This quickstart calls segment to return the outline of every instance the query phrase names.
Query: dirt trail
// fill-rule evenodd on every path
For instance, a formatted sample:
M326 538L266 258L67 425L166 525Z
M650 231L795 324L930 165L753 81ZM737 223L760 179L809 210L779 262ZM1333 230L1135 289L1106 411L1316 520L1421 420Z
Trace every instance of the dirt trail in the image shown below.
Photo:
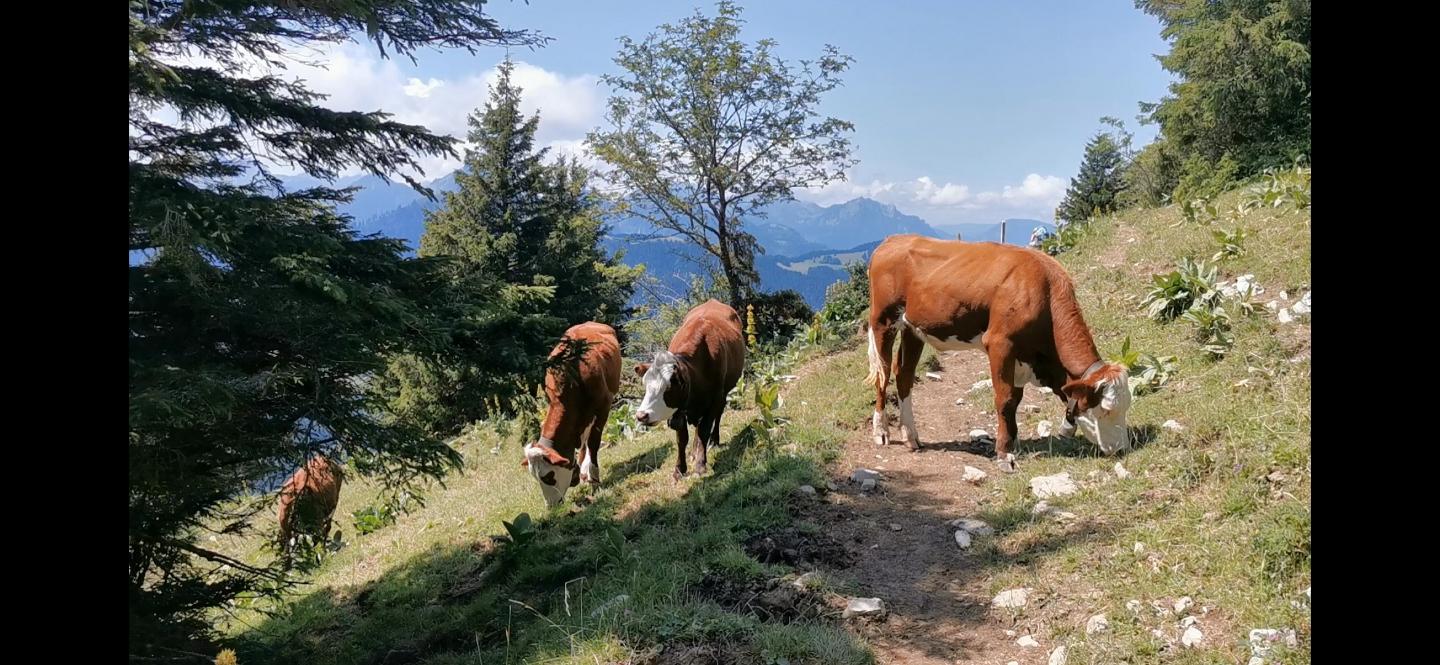
M965 351L939 354L940 379L927 378L923 365L912 398L923 450L912 454L900 440L895 405L890 406L892 444L882 448L873 444L867 411L833 470L837 487L809 518L820 523L846 547L855 563L834 573L854 583L858 596L882 598L888 611L883 621L850 624L875 648L878 662L888 664L1046 663L1051 647L1032 618L1012 626L1011 619L989 608L994 593L985 580L986 571L979 556L958 547L947 521L976 515L992 494L993 482L1001 473L990 458L994 445L975 446L968 435L975 428L995 433L993 397L989 391L970 392L974 383L990 376L984 355ZM1056 423L1063 407L1054 396L1027 388L1019 420L1022 440L1034 437L1034 422L1043 417ZM848 479L851 471L867 467L883 474L876 490L866 493ZM977 486L960 479L966 464L980 469L991 476ZM1035 630L1040 647L1019 647L1016 638Z

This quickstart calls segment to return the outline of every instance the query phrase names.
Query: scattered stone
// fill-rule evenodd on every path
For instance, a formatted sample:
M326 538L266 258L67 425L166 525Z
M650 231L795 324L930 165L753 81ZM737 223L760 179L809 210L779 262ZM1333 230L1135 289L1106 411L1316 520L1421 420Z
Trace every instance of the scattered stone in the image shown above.
M799 493L813 496L817 494L817 489L810 485L802 485L797 488Z
M1311 598L1311 587L1307 587L1307 589L1303 591L1304 595L1306 595L1307 599Z
M1293 629L1280 630L1270 628L1252 629L1249 634L1249 641L1253 656L1266 657L1270 656L1274 648L1278 643L1283 642L1288 648L1294 648L1298 646L1298 639L1296 633Z
M1208 511L1202 515L1202 520L1209 522L1209 521L1213 521L1219 517L1219 513L1214 511Z
M1133 545L1132 549L1135 554L1142 554L1145 550L1145 546L1143 542L1136 541Z
M1151 630L1151 634L1155 637L1164 640L1169 641L1167 637L1163 631L1157 628Z
M1116 477L1122 480L1128 478L1131 474L1120 462L1116 462L1113 468Z
M972 466L966 465L961 479L974 484L978 484L986 478L988 474L982 470Z
M958 546L963 549L968 549L972 544L972 537L970 533L962 529L955 531L954 538Z
M1036 424L1036 435L1042 438L1049 437L1052 432L1052 424L1047 420L1043 420Z
M1048 476L1038 476L1031 479L1030 484L1032 492L1036 497L1042 499L1070 495L1079 490L1067 471L1062 473Z
M959 518L948 523L950 526L958 528L977 536L987 536L994 533L994 529L989 525L983 521L971 518Z
M883 611L883 605L881 599L877 598L850 598L842 615L843 618L850 618L856 616L874 615Z
M1196 624L1199 620L1193 616L1187 616L1182 619L1180 623L1181 627L1189 627Z
M961 405L965 404L965 399L962 397L960 397L955 400L954 404L958 406Z
M832 481L827 481L826 486L827 490L834 491L838 491L838 486Z
M1183 431L1184 427L1176 420L1170 419L1162 423L1162 428L1166 430L1177 432Z
M1289 291L1283 290L1280 293L1280 298L1283 300L1287 300L1289 299L1288 292Z
M868 478L861 481L860 488L862 492L868 492L873 490L876 486L876 481Z
M1247 665L1264 665L1265 663L1264 658L1253 656L1247 661Z
M1183 596L1175 601L1173 605L1173 609L1175 613L1179 614L1189 609L1193 604L1193 599L1188 596Z
M1142 606L1139 600L1134 599L1128 600L1125 604L1126 609L1131 612L1138 614Z
M1182 635L1181 640L1182 645L1188 648L1193 648L1198 646L1203 642L1204 636L1202 632L1195 626L1187 627Z
M1290 323L1294 320L1289 309L1280 309L1277 314L1277 318L1280 323Z
M1078 515L1074 513L1066 511L1057 511L1052 514L1053 519L1063 522L1074 521L1072 520L1078 519Z
M1040 645L1033 637L1032 635L1025 635L1016 640L1017 645L1027 648L1039 647Z
M1028 595L1032 589L1026 588L1014 588L1005 590L996 595L992 600L992 605L998 608L1011 609L1025 606L1028 600Z
M902 525L895 523L890 523L889 526L890 530L897 532L902 530Z
M1068 657L1067 646L1061 645L1052 650L1049 656L1048 665L1066 665L1068 661Z
M1272 300L1264 304L1265 308L1273 312L1277 312L1280 307L1279 300Z
M811 571L803 574L793 581L792 585L800 589L807 589L819 584L823 578L823 574L818 571Z
M968 435L972 440L989 439L993 438L986 430L980 429L972 429Z
M872 480L880 480L880 472L870 469L863 468L854 471L850 477L851 482L862 482L867 479Z
M1049 505L1047 501L1042 500L1039 501L1033 506L1031 511L1033 516L1041 516L1052 512L1053 508Z
M1290 310L1293 314L1298 315L1308 314L1311 310L1310 293L1308 290L1300 299L1299 301L1290 306Z
M991 379L984 379L973 384L970 391L973 392L993 387L993 383Z
M926 378L931 380L938 381L942 379L942 377L940 374L933 372L926 372L925 375Z
M1009 637L1015 637L1018 633L1014 630L1007 629L1003 632Z
M1107 631L1109 628L1108 618L1103 614L1097 614L1088 619L1086 625L1086 634L1091 635Z

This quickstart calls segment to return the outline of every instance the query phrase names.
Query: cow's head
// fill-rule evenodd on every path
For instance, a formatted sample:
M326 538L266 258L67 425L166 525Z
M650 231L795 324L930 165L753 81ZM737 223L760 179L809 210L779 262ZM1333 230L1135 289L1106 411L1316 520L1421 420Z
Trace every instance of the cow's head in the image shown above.
M552 508L562 502L568 489L578 483L578 474L574 463L553 448L553 442L541 437L538 442L525 445L522 466L527 467L531 475L539 481L543 496L548 506Z
M1129 447L1129 433L1127 423L1127 416L1132 397L1128 381L1128 372L1124 366L1111 363L1086 376L1069 382L1063 388L1066 396L1072 405L1067 417L1075 420L1084 437L1096 445L1106 454L1114 454Z
M673 354L662 350L655 355L652 363L642 363L636 367L636 372L642 379L645 390L644 396L636 411L636 419L640 424L648 426L664 422L671 418L686 401L687 393L686 379L679 359Z

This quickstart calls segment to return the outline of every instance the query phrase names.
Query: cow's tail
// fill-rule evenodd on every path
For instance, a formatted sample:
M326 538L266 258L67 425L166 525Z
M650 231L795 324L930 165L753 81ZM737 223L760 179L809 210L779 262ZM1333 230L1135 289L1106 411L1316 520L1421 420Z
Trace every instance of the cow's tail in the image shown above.
M878 389L882 385L884 367L878 340L874 327L867 323L867 343L868 373L864 382Z

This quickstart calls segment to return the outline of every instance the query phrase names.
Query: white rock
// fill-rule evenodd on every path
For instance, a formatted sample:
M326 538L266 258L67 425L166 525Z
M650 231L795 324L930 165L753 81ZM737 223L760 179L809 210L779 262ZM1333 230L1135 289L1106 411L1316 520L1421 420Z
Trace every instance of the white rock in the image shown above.
M971 440L984 439L989 439L993 438L986 430L980 429L972 429L968 434Z
M1247 665L1264 665L1265 663L1264 658L1253 656L1247 661Z
M1142 606L1141 601L1134 599L1127 601L1125 605L1126 609L1131 612L1138 614Z
M1052 650L1049 656L1048 665L1067 665L1068 659L1067 646L1061 645Z
M1151 634L1155 637L1164 640L1169 641L1169 640L1163 631L1157 628L1151 630Z
M1293 317L1289 309L1280 309L1277 314L1277 318L1280 323L1289 323L1293 321Z
M1252 629L1249 634L1249 641L1253 655L1263 657L1270 656L1275 645L1282 642L1288 647L1293 648L1299 645L1296 633L1293 629L1280 630L1270 628Z
M1052 424L1047 420L1043 420L1036 424L1036 435L1042 438L1051 436L1052 431Z
M986 478L988 474L984 471L975 467L966 465L961 479L974 484L978 484Z
M942 379L942 377L940 374L933 372L926 372L924 376L928 379L938 381Z
M1176 420L1170 419L1162 423L1162 428L1167 430L1176 432L1183 431L1184 427Z
M1019 661L1008 661L1006 665L1019 665Z
M993 383L992 379L984 379L973 384L970 390L972 392L978 391L992 387Z
M1037 390L1042 394L1048 395L1053 394L1053 389L1046 387L1042 387Z
M967 549L972 546L972 537L970 533L962 529L956 531L954 534L955 541L960 548Z
M1187 627L1182 635L1181 640L1182 645L1188 648L1194 648L1202 643L1204 636L1202 632L1195 626Z
M1033 494L1040 499L1069 495L1078 491L1078 487L1067 472L1047 476L1038 476L1030 479L1030 486Z
M1117 478L1122 479L1128 478L1131 474L1120 462L1116 462L1113 468L1113 470Z
M1189 627L1196 624L1199 620L1193 616L1185 616L1180 622L1180 627Z
M872 480L876 480L880 479L880 473L874 470L865 468L861 468L853 472L850 478L852 482L862 482L867 479Z
M818 492L813 486L807 485L802 485L797 488L800 493L808 495L814 495Z
M1307 291L1298 302L1294 303L1290 308L1291 312L1297 315L1307 314L1311 312L1310 293Z
M850 598L842 615L844 619L854 616L875 614L883 611L882 601L878 598Z
M1132 549L1134 553L1139 554L1143 553L1145 550L1145 546L1143 542L1136 541L1133 545Z
M889 526L890 530L897 532L902 530L902 525L895 523L890 523Z
M868 492L872 490L876 487L876 481L868 478L861 481L860 488L862 492Z
M1193 599L1188 596L1183 596L1175 601L1173 605L1173 609L1178 615L1190 608L1193 604Z
M984 521L971 518L959 518L948 523L950 526L958 528L977 536L986 536L994 533L994 529Z
M1034 639L1032 635L1024 635L1016 640L1017 645L1028 648L1039 647L1039 643Z
M1091 635L1107 631L1109 628L1108 618L1103 614L1097 614L1088 619L1086 625L1086 634Z
M1307 599L1311 597L1311 587L1307 587L1307 589L1303 592L1307 597Z
M1285 289L1280 292L1280 298L1283 300L1288 300L1289 298L1288 293Z
M1040 500L1031 508L1032 515L1037 516L1041 516L1052 512L1053 508L1046 501Z
M954 404L958 406L958 405L962 405L965 403L965 399L962 397L960 397L955 400Z
M1007 629L1003 632L1009 637L1015 637L1018 633L1014 630Z
M1278 300L1271 300L1264 304L1266 309L1273 312L1277 312L1280 308L1280 304Z
M992 599L992 605L998 608L1016 608L1025 606L1028 600L1028 595L1032 589L1026 588L1015 588L1002 591Z

